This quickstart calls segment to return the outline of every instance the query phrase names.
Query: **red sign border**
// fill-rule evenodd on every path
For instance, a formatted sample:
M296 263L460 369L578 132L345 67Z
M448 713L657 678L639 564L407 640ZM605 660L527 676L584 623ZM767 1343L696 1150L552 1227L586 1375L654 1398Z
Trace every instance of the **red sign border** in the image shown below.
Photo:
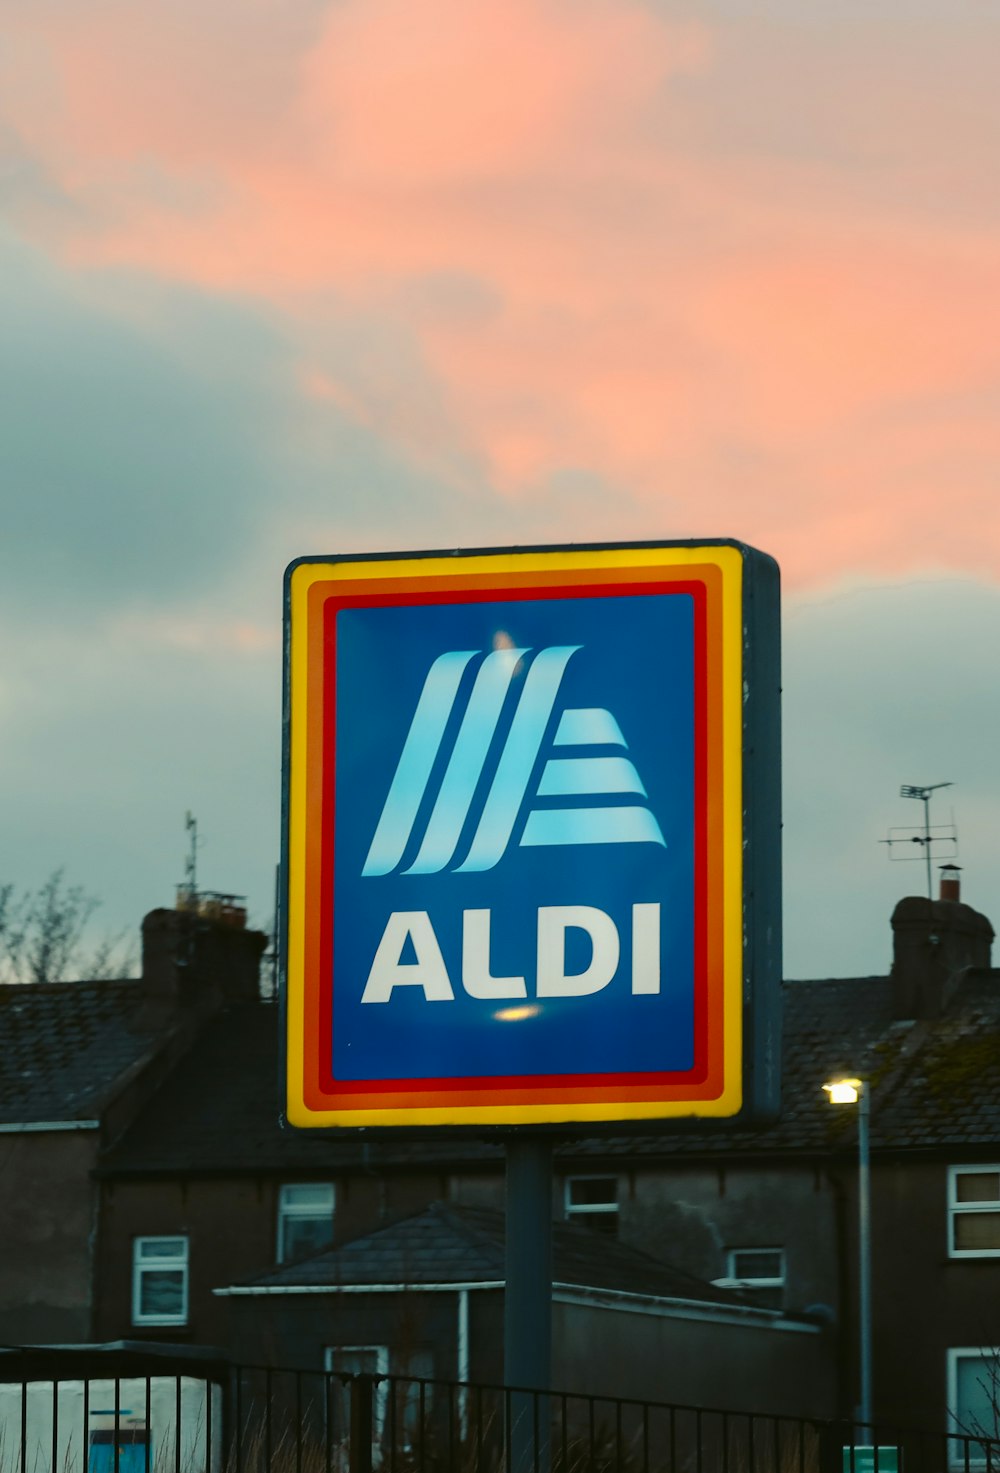
M722 817L710 801L721 753L719 732L721 665L720 607L722 574L716 565L690 565L551 570L541 574L458 574L454 577L379 578L376 564L365 566L365 578L317 580L309 590L309 805L321 839L317 855L313 829L311 886L332 899L316 908L321 921L312 946L307 946L306 1013L311 1025L303 1056L304 1101L310 1111L356 1111L413 1106L530 1105L553 1100L581 1102L715 1098L721 1087L721 941L712 935L721 923L721 895L711 893L720 887L721 875L712 875L713 831L721 829ZM332 1050L333 804L332 736L335 730L335 618L340 608L348 607L548 597L591 597L683 592L696 598L695 704L696 714L696 973L704 982L696 993L696 1067L684 1073L547 1075L480 1079L335 1081L328 1061Z

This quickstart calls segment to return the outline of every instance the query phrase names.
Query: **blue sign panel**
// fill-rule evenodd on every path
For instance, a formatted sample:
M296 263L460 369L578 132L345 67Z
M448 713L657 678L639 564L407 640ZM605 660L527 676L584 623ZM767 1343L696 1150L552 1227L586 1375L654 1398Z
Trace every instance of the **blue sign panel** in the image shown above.
M336 834L333 873L335 915L351 919L334 933L333 1068L341 1080L412 1079L690 1070L693 1057L694 806L693 615L691 596L672 595L341 608L336 617Z

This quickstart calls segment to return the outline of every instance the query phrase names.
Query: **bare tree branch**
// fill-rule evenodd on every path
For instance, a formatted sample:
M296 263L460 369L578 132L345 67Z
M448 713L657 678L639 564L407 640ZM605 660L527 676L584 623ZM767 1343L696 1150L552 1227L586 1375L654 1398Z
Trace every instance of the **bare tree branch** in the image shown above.
M135 966L135 953L125 945L123 936L105 939L89 952L85 944L85 934L100 902L78 885L67 885L63 868L56 869L36 891L27 891L19 896L13 883L0 884L0 983L50 983L79 978L102 980L130 975Z

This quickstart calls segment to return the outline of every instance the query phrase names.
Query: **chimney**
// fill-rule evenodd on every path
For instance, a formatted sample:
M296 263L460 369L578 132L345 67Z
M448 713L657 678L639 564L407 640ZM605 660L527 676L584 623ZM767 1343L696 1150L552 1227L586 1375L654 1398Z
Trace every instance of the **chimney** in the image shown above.
M892 988L894 1016L898 1019L934 1019L944 1013L963 973L971 969L990 969L993 929L988 919L958 899L958 879L942 875L942 898L934 901L921 897L906 897L896 905L892 918L893 941ZM946 886L953 890L953 895L946 893Z
M210 1009L226 1002L256 1001L260 995L259 976L260 960L269 940L264 933L246 929L246 909L238 903L239 897L180 893L176 909L159 908L148 913L142 924L142 978L150 1000L170 1011L189 1007Z
M959 902L960 898L960 881L961 867L949 863L940 866L940 890L939 897L941 901Z

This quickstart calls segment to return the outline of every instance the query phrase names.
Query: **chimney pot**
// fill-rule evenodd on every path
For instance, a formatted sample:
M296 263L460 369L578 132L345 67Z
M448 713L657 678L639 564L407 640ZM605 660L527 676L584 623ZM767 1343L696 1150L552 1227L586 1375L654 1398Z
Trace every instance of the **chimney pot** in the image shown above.
M961 867L951 864L940 865L940 893L939 897L941 901L960 901L960 881Z

